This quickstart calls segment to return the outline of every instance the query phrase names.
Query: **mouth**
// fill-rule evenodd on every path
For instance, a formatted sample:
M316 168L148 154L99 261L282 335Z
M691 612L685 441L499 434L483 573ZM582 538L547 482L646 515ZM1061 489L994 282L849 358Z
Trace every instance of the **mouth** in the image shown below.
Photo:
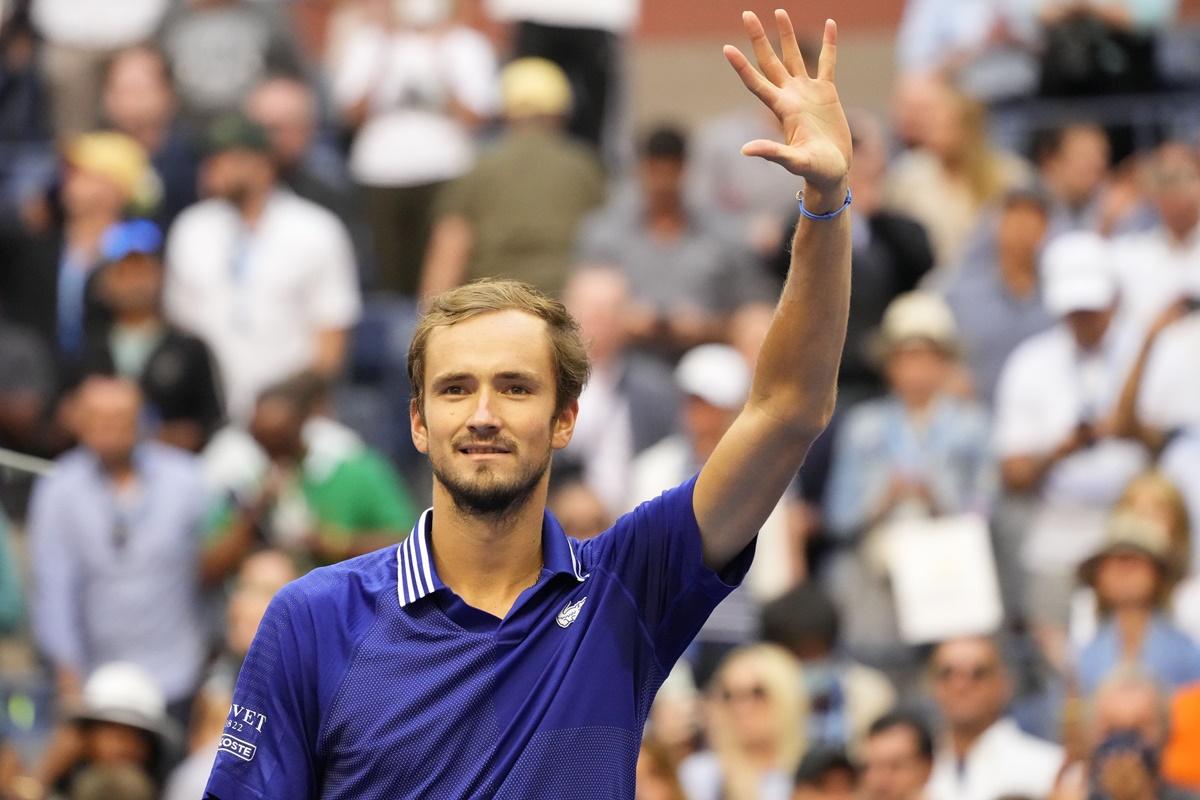
M460 454L470 457L493 457L511 454L511 449L499 445L491 444L470 444L458 447L457 450Z

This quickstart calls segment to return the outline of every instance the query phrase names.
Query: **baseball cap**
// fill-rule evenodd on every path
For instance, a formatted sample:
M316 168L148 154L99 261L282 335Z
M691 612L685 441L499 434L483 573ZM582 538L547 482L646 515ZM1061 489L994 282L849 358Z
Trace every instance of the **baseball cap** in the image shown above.
M957 353L959 343L957 326L951 309L938 295L927 291L912 291L897 296L888 306L884 313L878 333L877 346L880 355L884 356L905 343L916 341L927 341L946 353Z
M1117 297L1117 287L1110 247L1101 236L1088 232L1070 232L1057 237L1046 248L1042 256L1041 271L1043 301L1048 311L1060 317L1076 311L1099 311L1111 307Z
M749 391L751 376L749 367L739 352L728 345L716 344L705 344L689 350L678 363L675 372L676 385L685 394L697 397L712 405L727 409L738 409L744 404Z
M104 178L113 184L130 200L139 200L152 194L155 186L155 177L145 149L131 137L113 131L99 131L77 135L67 145L63 154L66 162L77 169Z
M564 114L571 108L572 96L570 85L564 72L557 64L545 58L527 57L514 60L503 69L500 76L501 94L505 115L510 118L521 118L537 116L555 116Z
M270 152L270 143L265 128L243 114L231 113L222 116L209 125L206 131L203 143L204 154L209 156L230 150L238 149L266 153Z
M101 243L101 256L105 262L114 262L120 260L131 254L157 255L164 241L161 231L155 223L144 219L136 219L114 224L105 231Z
M111 662L97 668L88 678L83 689L82 708L71 716L75 722L108 722L128 726L156 736L164 747L174 747L180 743L180 731L168 715L165 696L153 678L144 668L129 662Z

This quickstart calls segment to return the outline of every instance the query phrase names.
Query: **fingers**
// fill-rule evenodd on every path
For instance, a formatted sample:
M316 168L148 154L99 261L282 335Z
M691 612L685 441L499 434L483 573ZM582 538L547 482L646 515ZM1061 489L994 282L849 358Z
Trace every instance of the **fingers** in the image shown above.
M837 56L837 25L832 19L826 19L821 49L818 62L817 78L831 82L835 80Z
M809 161L802 151L770 140L754 140L744 145L741 152L746 156L761 158L779 164L795 174L801 174L809 167Z
M753 12L745 11L743 15L743 23L747 34L751 42L759 68L764 76L777 86L782 85L789 76L788 71L776 55L768 39L764 28L761 22Z
M775 17L780 39L781 52L783 64L791 75L807 77L807 71L804 61L790 17L784 9L776 9Z
M726 44L722 50L726 58L747 88L769 107L771 107L775 99L777 88L754 68L743 53L735 47Z

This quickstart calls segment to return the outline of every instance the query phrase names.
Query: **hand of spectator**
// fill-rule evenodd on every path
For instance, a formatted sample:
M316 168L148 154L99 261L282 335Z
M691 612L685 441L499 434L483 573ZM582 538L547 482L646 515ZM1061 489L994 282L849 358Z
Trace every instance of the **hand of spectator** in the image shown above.
M723 53L745 85L775 114L783 129L785 142L754 140L743 146L741 153L774 161L805 180L807 188L820 194L831 193L830 197L812 205L812 211L825 212L835 208L850 166L852 150L850 132L834 81L836 64L837 30L833 20L827 20L815 78L809 78L790 18L784 10L776 10L776 21L780 38L780 56L776 54L758 17L752 12L743 12L743 24L752 44L759 68L755 69L737 47L726 45Z
M1107 757L1100 767L1097 781L1102 792L1113 800L1140 800L1157 796L1155 777L1148 771L1140 754L1135 752L1122 752Z

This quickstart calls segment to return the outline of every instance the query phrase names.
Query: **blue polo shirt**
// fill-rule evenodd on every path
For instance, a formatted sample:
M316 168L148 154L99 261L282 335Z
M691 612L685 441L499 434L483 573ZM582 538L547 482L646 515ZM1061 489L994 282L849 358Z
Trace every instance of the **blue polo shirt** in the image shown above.
M610 530L587 542L571 541L548 512L543 521L542 542L545 565L536 584L522 593L503 621L467 605L439 580L430 552L432 510L424 513L404 544L315 571L284 588L271 603L241 671L206 797L227 800L246 798L378 800L484 798L531 800L633 799L635 766L644 723L658 687L716 605L741 581L753 558L753 542L720 575L705 567L692 501L695 478L622 516Z

